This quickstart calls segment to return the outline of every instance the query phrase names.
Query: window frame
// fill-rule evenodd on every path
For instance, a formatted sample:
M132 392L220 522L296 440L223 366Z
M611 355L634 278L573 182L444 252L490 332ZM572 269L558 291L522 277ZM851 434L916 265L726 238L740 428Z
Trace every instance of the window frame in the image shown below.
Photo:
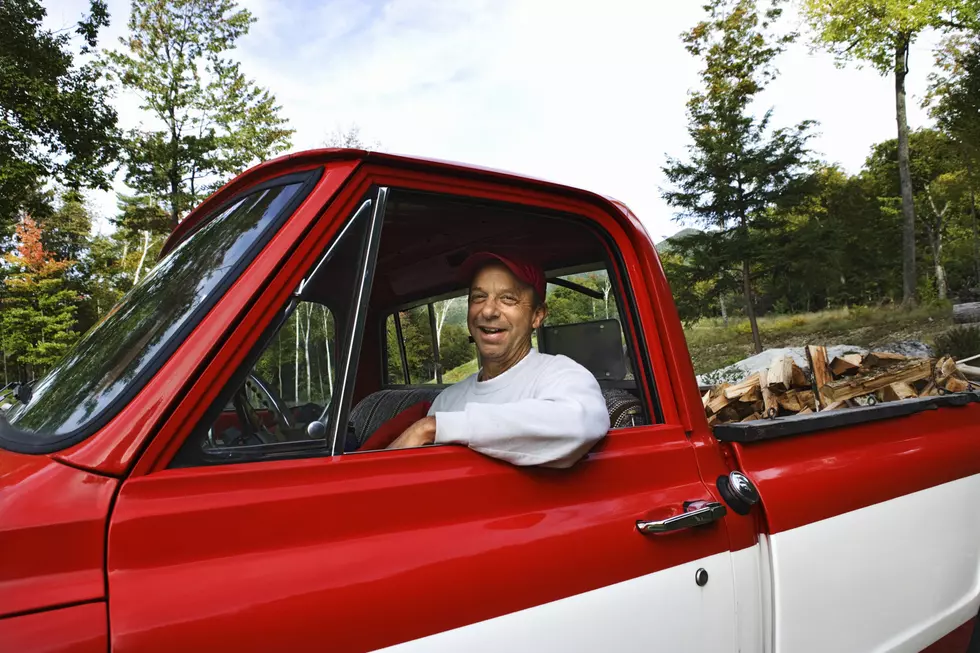
M290 294L285 304L277 313L173 455L166 463L167 468L197 468L239 463L250 463L337 455L337 439L343 454L343 439L338 438L341 416L349 415L350 391L356 378L357 358L352 355L362 344L366 314L366 303L370 295L388 189L382 186L372 185L356 204L354 211L344 219L344 223ZM193 464L182 464L180 458L184 447L197 440L211 427L253 368L255 364L300 304L305 301L315 303L305 297L305 291L324 265L346 241L345 237L359 220L359 215L367 206L369 211L364 237L365 241L359 256L354 284L355 300L345 330L350 336L345 336L342 348L338 345L334 392L329 403L316 421L325 429L324 437L305 441L296 441L229 447L219 455L200 454ZM342 403L332 412L339 396Z

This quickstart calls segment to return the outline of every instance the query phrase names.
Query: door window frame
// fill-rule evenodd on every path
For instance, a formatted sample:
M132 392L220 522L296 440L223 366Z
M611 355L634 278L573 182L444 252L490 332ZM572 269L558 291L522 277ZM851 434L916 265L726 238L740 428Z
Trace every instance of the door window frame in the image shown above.
M367 193L373 188L386 187L386 198L392 193L404 192L437 194L467 202L502 205L585 224L601 241L606 251L615 292L622 302L620 307L625 335L631 342L636 364L634 371L637 390L651 421L649 425L629 430L654 429L681 423L677 405L662 403L660 387L670 388L672 384L664 353L660 347L662 340L650 298L643 292L628 292L623 280L629 268L638 275L636 283L644 288L651 281L638 269L644 265L643 253L636 250L622 224L630 218L581 197L563 197L548 189L516 188L493 179L486 179L477 171L465 171L468 178L449 177L437 170L404 169L388 165L373 164L361 166L347 181L344 188L320 209L320 214L344 214L343 223L338 226L311 227L310 231L326 232L329 236L315 237L327 246L335 240ZM173 423L169 441L152 448L152 455L142 457L134 470L134 475L163 470L192 429ZM356 372L353 347L347 346L344 403L327 433L332 442L330 457L343 460L343 440L338 437L339 418L350 413L350 391L357 378L349 372ZM373 251L361 261L362 271L368 262L372 283L384 213L378 210L372 217L371 229L378 231L371 240ZM297 252L293 251L279 268L278 276L296 263ZM359 302L368 302L371 288L366 288L361 278ZM654 321L650 326L652 333L646 333L639 322L641 314ZM321 257L308 252L317 245L310 245L303 257L315 257L306 269L312 270ZM362 340L366 311L359 311L358 340ZM270 318L256 317L260 323L273 323L270 310ZM628 252L620 251L617 246L626 247Z

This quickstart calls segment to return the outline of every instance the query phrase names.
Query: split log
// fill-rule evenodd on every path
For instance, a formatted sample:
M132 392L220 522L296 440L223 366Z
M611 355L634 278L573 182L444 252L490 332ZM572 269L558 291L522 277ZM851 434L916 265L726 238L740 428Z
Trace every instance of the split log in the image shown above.
M753 421L761 419L761 415L757 413L752 413L752 414L740 420L743 422L746 422Z
M797 391L793 390L781 395L776 395L777 404L786 411L792 413L798 413L805 407L815 408L814 392L810 391Z
M929 380L922 389L918 392L918 396L921 397L938 396L938 388L934 380Z
M814 388L816 395L818 407L824 406L832 402L833 399L823 394L823 388L828 384L833 381L833 376L828 366L826 347L810 345L806 347L806 351L814 381Z
M709 401L711 398L712 390L708 389L710 390L706 391L702 397L703 409L707 409Z
M795 364L792 358L788 356L784 356L774 361L767 373L768 389L778 392L784 392L790 390L793 386L793 370Z
M757 385L752 387L737 398L739 402L753 404L762 399L761 388Z
M842 400L838 400L840 401L835 401L830 403L825 407L823 408L821 412L835 410L847 407L847 402Z
M829 399L828 403L850 399L871 393L898 382L911 383L915 381L927 378L932 375L932 361L928 359L911 359L907 362L870 375L829 382L821 388L821 395Z
M797 414L799 415L808 414L812 414L814 411L808 406L804 406Z
M830 370L835 377L853 374L857 372L862 362L863 357L859 354L850 354L834 358L830 364Z
M739 383L726 388L724 394L729 399L737 399L747 392L759 386L760 382L760 378L758 373L754 373Z
M726 383L723 383L712 391L712 395L709 399L707 407L708 412L713 414L719 412L729 404L732 401L726 397L725 391L730 385Z
M980 302L958 304L953 306L953 323L960 324L975 322L980 322Z
M793 361L791 366L792 370L792 383L794 388L801 389L805 389L811 387L802 369Z
M945 381L945 390L949 393L957 393L966 391L970 389L970 385L968 381L955 377L951 377Z
M778 402L770 386L768 379L768 370L764 369L759 372L760 380L760 389L764 406L764 414L768 416L772 416L774 410L778 412Z
M891 365L909 360L909 358L903 355L887 352L873 352L865 356L861 364L861 368L865 370L870 370Z
M896 401L911 398L916 398L918 395L913 387L908 382L896 382L882 389L883 400L887 402L892 401Z

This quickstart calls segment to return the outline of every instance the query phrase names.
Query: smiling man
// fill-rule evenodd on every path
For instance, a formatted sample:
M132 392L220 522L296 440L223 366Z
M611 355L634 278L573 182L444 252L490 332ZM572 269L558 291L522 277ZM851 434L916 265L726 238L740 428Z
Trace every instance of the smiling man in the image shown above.
M482 368L476 373L440 393L426 416L404 431L388 448L403 448L435 443L460 443L484 454L518 465L539 465L564 468L572 465L609 431L609 419L602 392L592 373L569 358L538 353L531 346L532 332L544 322L548 310L544 302L546 285L543 272L535 265L483 251L468 258L462 266L470 281L467 325L479 351Z

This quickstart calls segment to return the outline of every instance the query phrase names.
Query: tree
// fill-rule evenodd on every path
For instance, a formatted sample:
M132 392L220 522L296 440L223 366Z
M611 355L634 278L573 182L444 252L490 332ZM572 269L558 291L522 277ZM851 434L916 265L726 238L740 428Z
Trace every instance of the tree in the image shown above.
M108 91L96 66L92 64L76 65L70 32L55 33L40 27L46 12L37 0L4 0L0 5L0 232L5 232L24 210L37 214L46 197L40 190L49 178L71 188L90 186L108 190L112 179L105 165L116 158L118 151L115 110L108 104ZM108 24L106 5L102 0L91 0L90 14L78 23L75 32L84 41L80 51L84 53L96 46L98 30Z
M682 210L677 219L692 219L712 230L709 236L717 253L710 275L721 276L735 264L740 264L742 292L756 351L763 350L754 307L752 264L757 241L773 226L773 212L798 202L805 188L808 157L806 145L812 123L807 121L788 129L771 127L771 109L757 119L750 111L753 100L777 74L772 62L795 35L774 35L773 23L782 13L776 0L760 16L751 0L712 0L705 7L708 17L683 36L687 51L705 62L700 74L703 89L691 93L687 106L689 139L687 163L671 158L663 170L674 189L663 191L665 201Z
M938 72L932 74L930 89L925 101L940 129L950 136L958 145L965 164L969 196L972 233L972 249L975 285L980 288L980 234L978 228L976 190L980 185L980 31L969 33L955 33L948 36L937 52L936 61Z
M110 67L124 86L137 92L143 100L141 108L149 112L159 128L131 130L125 142L126 182L141 194L156 199L168 213L171 228L176 225L184 214L225 179L253 163L288 149L291 134L272 93L257 86L242 73L239 63L224 56L255 20L247 9L239 9L233 0L134 0L129 21L130 36L120 40L125 49L106 53Z
M867 61L881 74L894 74L898 150L898 163L903 221L903 305L914 305L916 286L915 259L915 212L909 161L909 130L906 111L906 77L909 71L909 48L914 39L924 30L930 28L949 29L974 23L980 10L980 3L976 0L868 0L864 2L851 2L844 0L802 0L803 13L815 32L815 43L832 51L839 64L852 60Z
M34 378L57 362L77 337L73 330L78 296L67 284L64 275L71 262L57 260L43 247L41 226L27 215L16 228L17 250L4 258L13 271L4 279L5 290L0 317L2 324L4 359L15 356L24 372L23 377Z

